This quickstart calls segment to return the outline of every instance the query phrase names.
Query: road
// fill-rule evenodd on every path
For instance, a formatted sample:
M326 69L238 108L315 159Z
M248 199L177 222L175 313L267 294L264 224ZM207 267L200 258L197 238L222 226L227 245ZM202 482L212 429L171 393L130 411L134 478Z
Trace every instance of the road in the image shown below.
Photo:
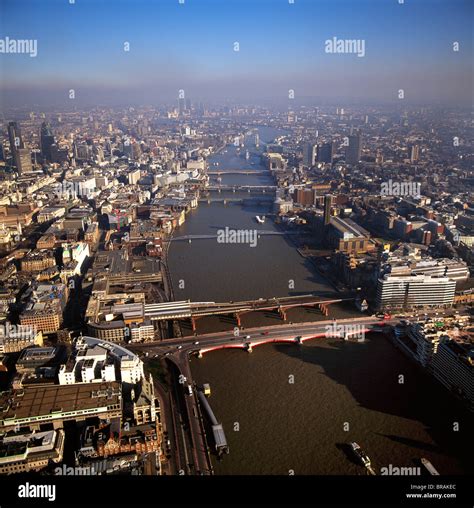
M305 341L326 332L326 327L336 322L339 326L352 324L371 325L391 324L399 320L389 321L369 316L358 318L349 318L336 320L332 319L307 323L296 323L244 329L246 331L239 330L239 336L234 336L232 331L219 332L202 335L198 337L189 337L170 339L164 341L140 343L127 346L131 351L146 353L150 355L167 356L174 356L178 353L188 353L185 355L180 354L180 358L208 347L242 347L243 342L249 342L248 335L251 342L263 343L275 340L289 340L301 335ZM181 360L176 363L181 366Z
M165 409L168 414L167 418L169 431L173 430L173 439L176 471L180 474L212 474L212 469L201 412L192 377L188 355L223 347L247 348L249 343L254 346L275 341L288 341L295 342L295 338L299 336L302 341L317 337L327 335L327 327L334 323L333 319L314 323L300 323L248 329L237 337L231 332L222 332L203 335L198 337L170 339L163 341L129 345L128 348L142 356L148 353L148 357L164 357L171 363L170 370L173 379L171 395ZM358 324L364 330L368 327L385 323L383 319L366 317L338 320L336 324ZM192 386L192 395L188 390L188 385Z
M308 323L296 323L246 329L238 331L239 335L235 337L232 331L205 334L198 337L190 337L170 339L163 341L131 344L127 347L141 356L156 357L164 357L171 362L176 371L174 376L173 398L170 402L175 436L177 469L182 471L185 463L187 474L212 474L212 467L210 460L195 384L193 383L189 360L190 354L203 354L213 350L227 347L248 350L249 344L253 348L267 343L278 342L294 343L295 347L306 340L332 336L327 334L340 330L335 326L346 325L348 330L356 334L361 331L367 331L389 325L397 324L401 319L395 317L387 320L373 316L364 316L336 320L332 319ZM434 310L415 316L402 316L408 319L421 320L423 315L430 317L446 314L452 314L453 310L441 311ZM188 385L192 386L192 396L188 391ZM359 325L353 329L350 325Z

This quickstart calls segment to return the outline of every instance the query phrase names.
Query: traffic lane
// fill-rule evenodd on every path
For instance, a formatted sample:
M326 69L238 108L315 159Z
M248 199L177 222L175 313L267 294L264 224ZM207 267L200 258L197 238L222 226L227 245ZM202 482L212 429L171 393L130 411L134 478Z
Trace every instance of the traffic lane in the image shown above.
M262 331L263 327L252 329L247 329L244 335L235 336L230 332L221 332L213 334L207 334L203 336L196 342L195 338L187 339L170 339L165 342L136 344L128 347L132 348L153 348L167 350L171 348L175 348L180 345L184 347L195 345L196 346L215 344L223 340L230 341L230 340L239 341L262 339L276 337L295 337L299 335L304 334L308 331L314 331L315 335L326 329L329 324L336 323L357 323L369 325L370 324L376 325L381 323L388 324L393 323L393 320L374 320L374 318L369 317L364 318L337 320L329 320L322 322L308 324L276 325L277 329L273 329ZM246 339L249 334L251 339Z
M260 333L256 335L250 335L250 338L239 336L237 337L233 335L218 336L212 339L208 338L199 341L198 344L190 341L181 341L182 349L178 350L181 352L190 350L195 346L197 350L205 346L220 345L224 343L235 344L242 344L249 340L269 341L277 339L282 340L282 339L291 340L300 335L310 337L320 335L328 331L327 327L332 325L328 324L319 327L311 326L306 326L290 330L286 329L275 330L268 333ZM159 344L155 345L148 343L140 346L151 351L165 354L177 348L176 344ZM382 322L385 324L392 324L388 321L372 321L359 321L358 323L367 325L372 324L376 325ZM308 334L309 331L313 333Z
M359 323L365 322L375 324L389 321L381 318L375 318L370 316L358 317L360 318L329 319L322 321L307 323L298 323L274 325L263 327L248 328L243 330L239 329L239 333L246 335L257 334L264 330L272 334L277 333L278 329L289 330L298 330L311 329L317 326L324 326L333 322L344 323L354 322ZM215 338L219 338L225 336L232 335L233 330L222 332L215 332L201 335L197 337L181 338L166 339L167 343L176 345L192 343ZM146 347L146 344L137 344L132 347ZM159 344L163 346L162 340Z

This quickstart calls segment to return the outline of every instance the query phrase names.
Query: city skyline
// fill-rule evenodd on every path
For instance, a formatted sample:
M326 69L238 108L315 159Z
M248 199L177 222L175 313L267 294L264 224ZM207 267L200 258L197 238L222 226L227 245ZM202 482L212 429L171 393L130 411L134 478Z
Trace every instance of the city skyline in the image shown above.
M149 499L194 506L204 494L218 502L297 505L308 499L350 505L405 503L417 498L467 504L474 471L470 446L474 424L474 299L473 0L0 0L0 479L2 508L26 500L138 505ZM243 476L250 489L239 489Z
M152 3L121 0L113 3L78 0L74 4L53 2L47 10L44 4L27 1L13 2L3 1L2 39L37 40L37 55L0 53L0 62L3 72L0 100L1 107L28 104L70 106L69 90L74 90L75 104L156 104L176 100L180 89L192 99L208 101L212 100L275 101L289 104L311 98L327 102L397 103L401 89L405 104L426 103L461 106L472 104L472 41L470 34L471 3L463 0L451 2L410 0L400 4L397 0L382 2L364 0L354 3L343 0L336 2L295 0L294 5L285 0L262 0L255 2L202 0L168 1ZM327 43L334 40L363 42L363 53L327 53Z

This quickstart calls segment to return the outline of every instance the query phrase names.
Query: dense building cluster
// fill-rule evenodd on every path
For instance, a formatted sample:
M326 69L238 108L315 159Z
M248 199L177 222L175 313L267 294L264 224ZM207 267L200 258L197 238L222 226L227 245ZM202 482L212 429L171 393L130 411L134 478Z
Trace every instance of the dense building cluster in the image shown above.
M459 112L428 109L313 107L272 108L243 105L216 106L180 99L176 105L158 108L95 109L22 114L3 123L0 151L0 369L3 374L0 407L0 472L46 471L56 474L68 474L60 468L70 421L74 423L81 444L76 450L76 466L90 473L162 471L164 452L160 408L152 377L145 373L143 361L126 346L181 336L176 317L190 318L190 301L175 301L168 265L168 251L171 241L192 211L222 191L243 192L269 206L267 218L274 221L276 229L291 234L300 253L343 294L350 296L364 313L387 313L439 311L472 304L472 271L474 256L473 154L469 142L469 119ZM460 390L472 402L472 339L468 333L462 340L412 326L402 345L446 386ZM226 150L228 146L236 147L236 155L248 159L250 149L273 184L243 188L223 183L217 162L210 164L208 158ZM262 142L258 129L269 126L284 132L269 143Z

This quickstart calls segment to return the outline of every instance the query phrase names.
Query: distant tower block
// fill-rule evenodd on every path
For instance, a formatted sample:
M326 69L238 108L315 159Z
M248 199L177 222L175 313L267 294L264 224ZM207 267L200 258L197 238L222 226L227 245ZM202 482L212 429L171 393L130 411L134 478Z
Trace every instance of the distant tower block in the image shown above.
M329 195L325 195L324 200L324 224L325 226L329 225L331 216L331 210L332 206L333 196L328 194Z

